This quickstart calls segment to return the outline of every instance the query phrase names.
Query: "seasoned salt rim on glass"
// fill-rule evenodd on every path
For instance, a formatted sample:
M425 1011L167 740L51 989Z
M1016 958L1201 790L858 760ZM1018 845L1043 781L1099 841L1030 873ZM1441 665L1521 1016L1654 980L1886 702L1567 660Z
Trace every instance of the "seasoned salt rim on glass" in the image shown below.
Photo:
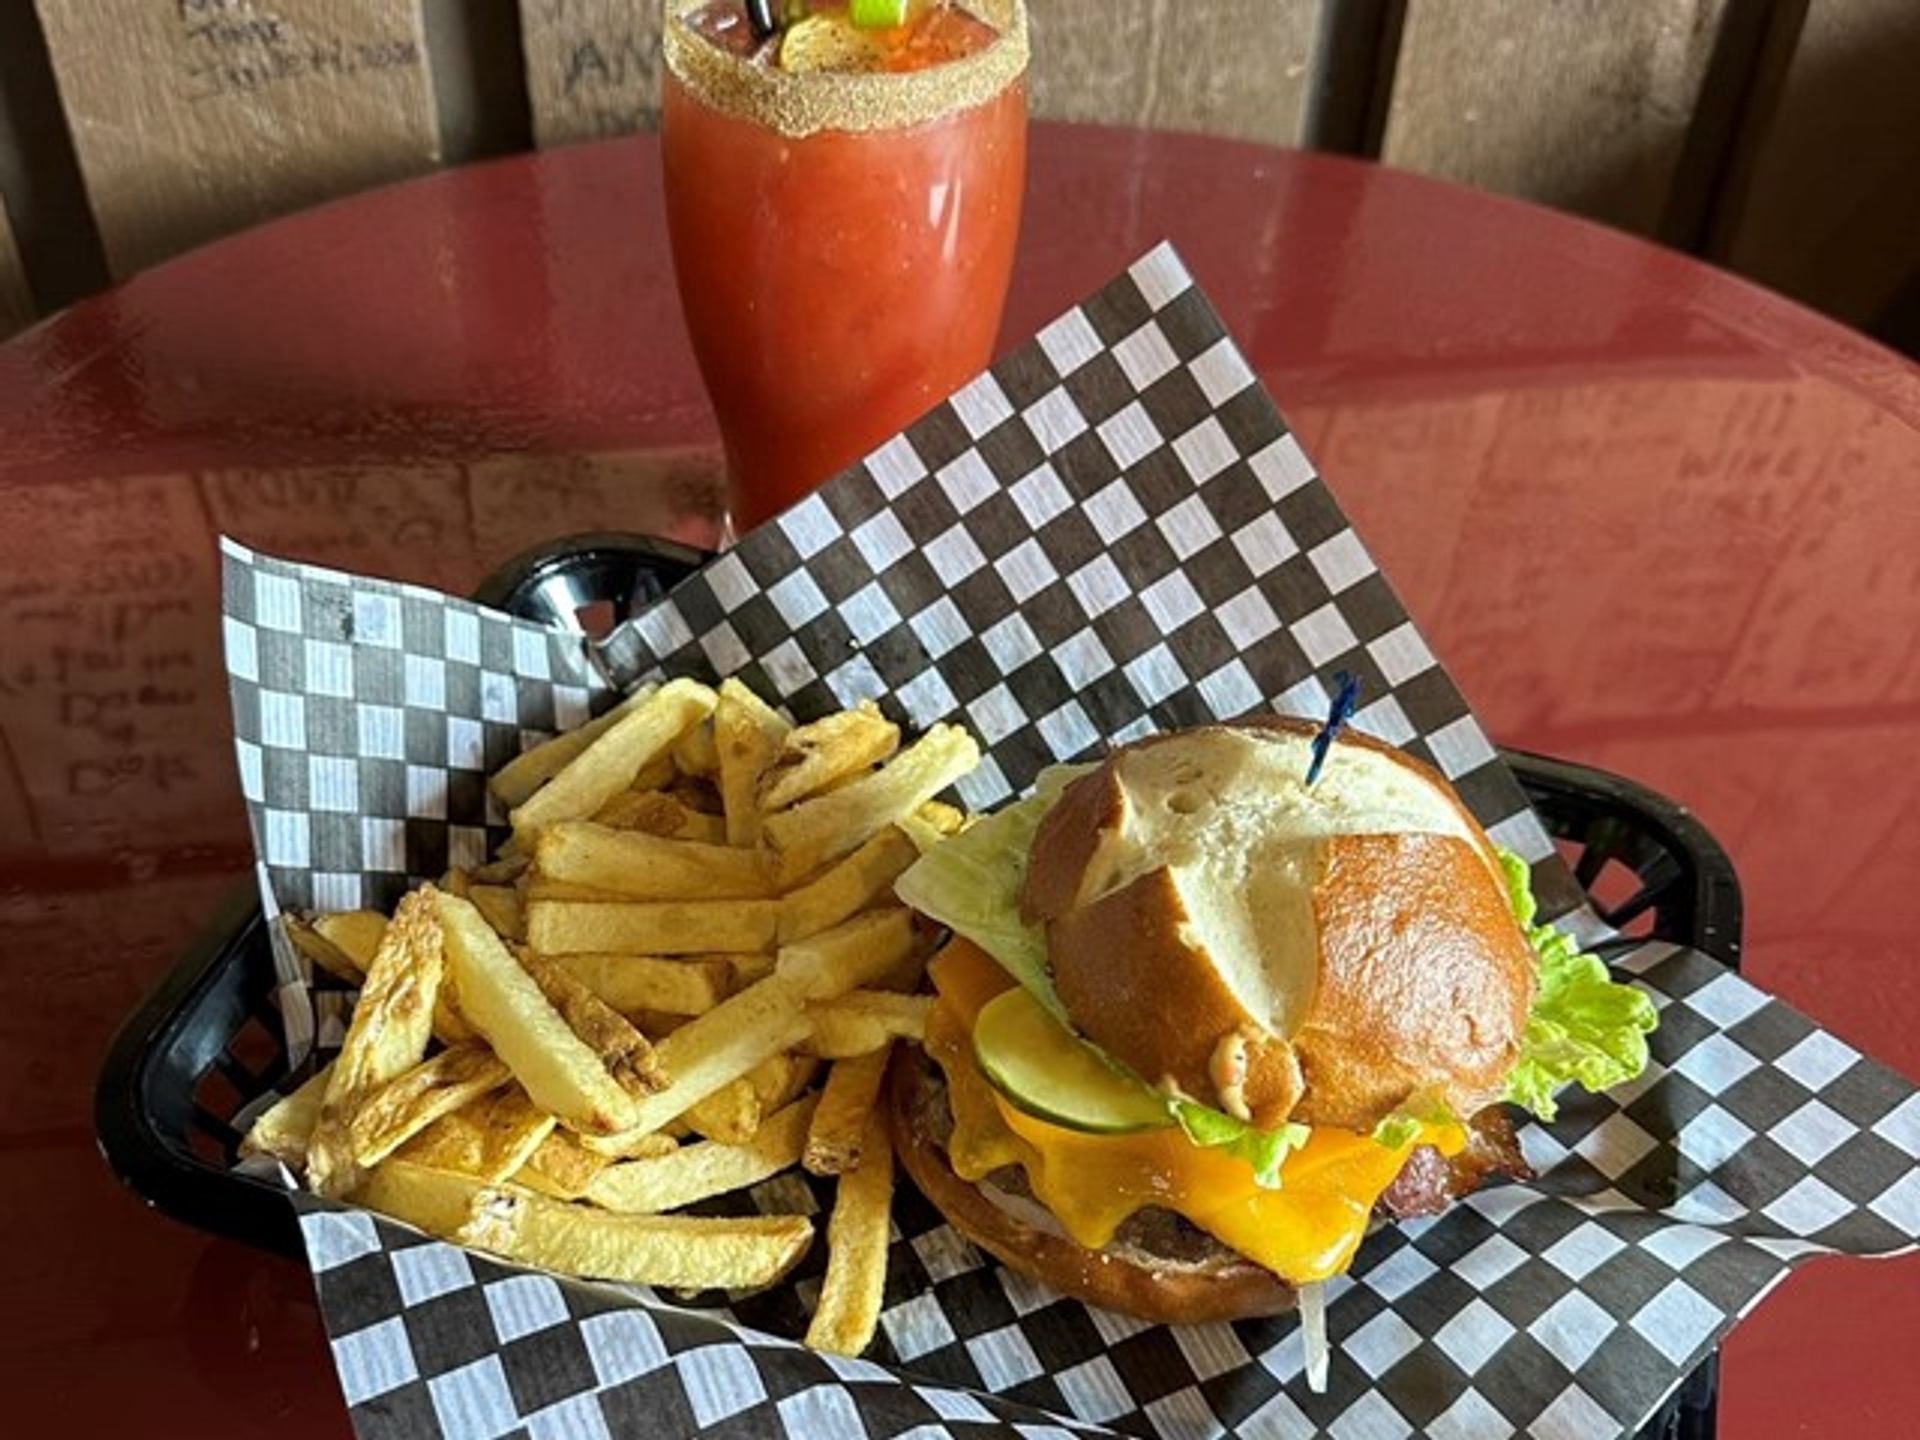
M1026 0L970 0L966 8L1000 31L996 40L975 54L906 73L789 72L730 53L697 34L682 18L709 5L712 0L664 0L663 54L670 71L692 94L711 107L757 122L792 139L824 131L860 132L901 128L925 123L989 102L1025 73L1029 54Z

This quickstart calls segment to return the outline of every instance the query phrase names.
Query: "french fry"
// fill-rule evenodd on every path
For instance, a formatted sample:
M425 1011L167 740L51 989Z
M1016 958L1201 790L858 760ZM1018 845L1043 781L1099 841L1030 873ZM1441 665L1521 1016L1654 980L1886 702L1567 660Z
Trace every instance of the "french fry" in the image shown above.
M544 784L609 730L651 700L658 687L642 686L619 704L584 724L524 751L490 777L489 788L501 804L510 810L523 804Z
M530 863L530 858L525 852L502 856L475 868L470 874L475 885L511 885L526 869Z
M890 1231L890 1213L893 1188L893 1159L883 1122L877 1113L869 1116L857 1167L840 1175L828 1230L829 1260L817 1307L804 1339L810 1349L857 1357L872 1342L884 1295Z
M638 1101L639 1118L626 1135L588 1137L587 1144L603 1153L620 1154L630 1136L652 1132L772 1055L806 1040L813 1049L816 1039L812 1017L804 1017L807 1029L795 1032L788 1006L829 999L887 974L909 956L914 938L909 911L898 908L868 913L781 951L774 974L752 985L669 1035L659 1044L660 1059L675 1079L664 1092ZM880 1022L861 1015L842 1026L855 1028L862 1043Z
M912 842L919 854L925 854L948 837L938 828L916 812L897 821L896 825Z
M687 1109L682 1118L690 1130L711 1140L730 1145L747 1144L756 1135L765 1117L791 1103L803 1091L821 1062L810 1054L780 1053L765 1059L741 1076Z
M735 989L743 988L764 978L773 972L775 965L775 955L766 953L730 955L726 957L732 965Z
M318 1070L298 1087L257 1116L239 1145L240 1156L269 1155L296 1171L303 1169L312 1132L318 1121L331 1071L330 1064Z
M719 788L725 820L725 839L730 845L756 847L760 837L760 812L755 798L759 779L778 753L780 742L790 728L787 722L738 681L730 679L721 683L713 722L716 745Z
M800 1157L816 1102L808 1096L769 1116L748 1144L724 1145L710 1141L684 1146L661 1158L632 1160L611 1165L593 1176L584 1198L609 1210L626 1213L658 1213L758 1183L794 1164Z
M622 892L554 879L537 872L530 872L523 879L517 892L524 912L525 905L536 900L567 900L600 903L627 902L635 898Z
M914 934L910 912L901 907L866 912L800 941L781 947L776 963L775 976L791 983L808 1001L826 1000L860 986L872 984L906 960L912 952Z
M613 1162L608 1158L589 1150L569 1131L557 1128L544 1139L522 1167L512 1177L513 1181L562 1199L573 1200L581 1198L593 1176ZM665 1136L655 1136L655 1149L662 1155L677 1149L677 1143Z
M713 710L714 692L696 682L675 679L623 716L570 761L543 786L510 812L514 836L525 846L542 826L561 820L588 817L631 784L644 763L668 749L687 728L705 718Z
M524 926L519 894L511 885L470 885L467 897L480 912L490 926L504 939L524 940Z
M779 752L759 780L755 801L762 813L786 808L825 790L849 776L859 774L892 755L898 748L900 734L898 726L885 719L871 701L863 701L857 708L831 715L792 730L784 737Z
M369 1097L353 1117L349 1130L355 1159L362 1166L373 1167L438 1118L507 1083L511 1076L507 1066L482 1044L465 1044L446 1049L393 1079Z
M522 1167L531 1155L558 1126L559 1119L535 1103L522 1085L514 1084L492 1095L483 1116L483 1177L493 1181L504 1180Z
M400 1161L468 1176L486 1183L498 1183L517 1173L556 1127L556 1119L536 1105L518 1084L481 1097L440 1118L403 1145L379 1170Z
M373 956L340 1051L335 1059L307 1157L307 1185L320 1195L339 1198L353 1191L361 1177L348 1130L354 1115L373 1092L420 1061L431 1033L434 1003L445 966L442 929L438 917L439 893L428 885L403 897Z
M667 787L664 793L695 814L702 814L720 825L722 829L726 828L726 816L720 813L720 795L704 780L688 780L684 776Z
M892 1049L888 1044L866 1054L834 1061L813 1116L802 1159L803 1168L816 1175L838 1175L854 1168L860 1161L869 1118L876 1112L879 1093Z
M916 915L914 927L914 941L909 957L873 983L873 988L904 993L912 993L922 988L928 962L944 942L944 931Z
M353 968L352 974L335 971L344 979L359 984L387 928L388 918L370 910L324 914L313 918L310 927L311 934L318 945L329 946ZM472 1041L477 1035L459 1014L451 992L451 986L444 977L434 1003L433 1034L442 1044L451 1045ZM302 942L295 919L288 917L289 931L298 946Z
M879 991L895 992L904 995L911 995L920 989L926 970L926 958L916 954L911 956L900 966L874 982L872 989Z
M636 1140L663 1127L770 1056L791 1048L812 1031L798 990L775 975L748 987L704 1014L695 1017L660 1042L657 1054L674 1079L665 1091L636 1102L636 1122L624 1134L585 1137L585 1143L598 1152L624 1157Z
M466 1219L473 1197L482 1189L482 1183L473 1177L393 1158L368 1174L350 1198L361 1207L382 1213L438 1237L452 1239Z
M313 918L312 927L314 933L334 946L354 964L362 976L368 969L388 926L388 918L373 911L333 912Z
M641 767L629 789L640 792L661 792L675 781L679 774L670 749L658 754Z
M665 1088L668 1078L646 1036L578 979L548 961L529 956L521 961L548 1001L560 1014L574 1034L597 1055L617 1084L631 1096L645 1095Z
M280 919L284 932L296 950L318 969L354 986L358 986L364 976L365 965L319 932L311 919L297 914L283 913ZM385 917L374 915L382 930L386 924Z
M436 908L446 928L447 956L464 1015L494 1048L539 1107L580 1131L611 1133L633 1128L635 1103L589 1046L580 1039L470 902L439 895Z
M814 1029L805 1046L814 1054L834 1060L867 1054L883 1047L896 1038L922 1040L933 997L877 991L856 991L829 1001L810 1005L807 1010Z
M547 962L573 976L618 1012L629 1015L646 1011L685 1015L701 1014L723 1000L733 987L734 968L723 955L670 958L591 953L544 957ZM643 1024L639 1027L652 1038L655 1033Z
M957 833L967 825L970 816L957 807L938 800L931 800L922 805L915 813L917 818L945 837Z
M766 897L772 893L757 852L732 847L657 837L638 832L614 830L587 822L559 822L544 829L535 854L541 875L557 881L591 886L641 900L699 900Z
M507 1179L507 1183L524 1188L537 1194L561 1201L571 1201L581 1198L576 1194L569 1194L565 1187L542 1173L531 1168L529 1162Z
M660 1155L672 1153L686 1138L685 1134L675 1135L663 1131L651 1136L649 1140L638 1145L640 1153L632 1158L654 1158ZM578 1137L570 1137L577 1141Z
M668 955L764 951L774 943L779 913L778 901L769 900L604 903L539 900L527 906L527 938L533 950L547 955L592 952Z
M763 842L773 855L775 884L785 889L863 844L877 832L912 812L978 765L979 747L969 733L950 724L937 724L879 770L831 792L764 817Z
M610 828L714 844L725 843L727 838L723 818L687 807L674 797L656 789L648 791L630 791L617 796L593 814L593 822Z
M658 1010L641 1008L623 1012L634 1025L652 1040L657 1041L682 1027L691 1017ZM565 960L573 957L552 957L558 960Z
M933 797L978 763L978 744L956 725L936 725L910 746L871 702L796 729L735 680L709 689L684 679L639 692L583 728L525 752L489 783L509 809L514 834L493 859L409 896L392 922L367 912L289 921L289 934L313 961L364 990L340 1059L257 1118L241 1148L310 1167L309 1184L473 1247L561 1273L683 1290L763 1286L789 1271L812 1241L805 1216L723 1219L659 1213L755 1185L796 1165L838 1178L826 1277L807 1343L852 1356L872 1342L885 1278L893 1158L875 1114L893 1040L922 1037L933 998L910 993L921 973L920 930L891 889L924 848L970 823L964 812ZM423 1061L428 1029L448 1047Z
M872 768L854 771L838 777L822 787L815 795L824 795L845 787L873 773Z
M805 1216L722 1217L621 1215L500 1188L488 1188L473 1195L467 1219L454 1236L461 1243L524 1264L583 1277L687 1290L761 1287L777 1281L799 1261L812 1241L812 1224Z
M432 1027L434 1038L448 1046L471 1043L480 1039L478 1033L459 1012L455 999L450 974L445 974L434 1005Z
M683 1117L690 1130L712 1141L730 1145L744 1144L751 1140L761 1124L764 1108L758 1094L746 1078L742 1076L730 1081L686 1110Z
M682 775L695 778L710 777L717 773L718 761L714 732L710 721L696 725L685 732L674 745L671 752L673 766Z
M785 1053L772 1056L758 1064L743 1077L759 1100L763 1113L769 1115L782 1109L800 1096L818 1072L821 1063L817 1057L799 1053Z
M613 828L629 828L627 822L644 809L658 802L662 797L657 790L642 790L630 789L615 796L604 804L589 817L592 822Z
M782 896L777 936L782 945L806 938L839 924L890 891L894 880L918 859L919 849L900 827L889 825L812 881Z

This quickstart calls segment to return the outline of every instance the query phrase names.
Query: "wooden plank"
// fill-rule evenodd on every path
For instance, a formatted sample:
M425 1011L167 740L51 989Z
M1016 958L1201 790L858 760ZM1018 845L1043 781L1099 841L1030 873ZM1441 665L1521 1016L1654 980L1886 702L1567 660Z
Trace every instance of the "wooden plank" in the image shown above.
M528 548L570 534L607 530L661 536L708 549L716 544L725 503L726 471L718 449L702 446L567 455L530 452L499 454L469 463L472 523L477 554L486 568L496 567Z
M213 528L265 553L348 567L374 575L397 575L456 594L467 592L483 573L475 559L468 487L463 469L453 462L424 459L412 464L364 464L212 470L199 475L200 493Z
M1170 0L1030 0L1034 55L1030 79L1032 111L1038 117L1198 131L1289 144L1300 137L1309 85L1309 62L1323 0L1209 0L1201 7ZM522 7L523 45L536 144L541 147L633 131L656 123L659 104L659 5L628 0L526 0Z
M438 160L433 94L425 62L419 0L277 0L270 8L244 0L40 0L38 9L109 263L117 277L262 219L428 169Z
M1505 0L1408 0L1380 158L1394 165L1563 208L1636 232L1654 234L1666 210L1688 131L1730 0L1568 0L1517 7Z
M1735 181L1717 219L1709 253L1740 271L1842 319L1867 327L1905 291L1910 307L1920 275L1920 84L1920 8L1910 0L1848 0L1811 5L1788 62L1771 124L1749 123L1743 137L1751 147L1736 160Z
M219 562L191 476L176 474L83 479L0 488L0 652L0 696L6 703L0 762L13 765L47 858L70 858L159 849L162 844L184 847L231 840L236 799L231 756L206 741L209 719L224 714L227 685L218 648L208 642L219 627Z
M4 199L0 197L0 341L26 327L35 314L35 308L23 265L15 242Z
M1209 0L1202 6L1171 0L1114 0L1098 5L1079 0L1030 0L1033 53L1029 96L1036 117L1192 131L1285 144L1298 140L1305 116L1310 60L1323 0Z
M541 148L650 128L657 123L660 99L660 39L662 7L658 0L523 0L521 6L522 44L535 143Z

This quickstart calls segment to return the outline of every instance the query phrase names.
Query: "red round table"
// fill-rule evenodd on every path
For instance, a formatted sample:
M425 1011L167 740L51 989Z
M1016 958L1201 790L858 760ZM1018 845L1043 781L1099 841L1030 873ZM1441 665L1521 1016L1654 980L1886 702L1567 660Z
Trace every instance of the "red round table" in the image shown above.
M133 1420L145 1435L343 1436L347 1425L304 1270L141 1213L93 1153L88 1092L111 1031L250 865L220 658L215 533L225 530L264 550L461 590L521 548L570 530L634 528L710 540L719 461L665 260L656 145L645 138L522 157L365 195L219 243L140 277L0 348L0 1158L7 1274L0 1346L17 1433L102 1433ZM1497 740L1626 772L1690 804L1730 850L1746 887L1749 973L1870 1054L1920 1074L1920 828L1909 819L1920 798L1920 371L1850 332L1707 267L1556 214L1356 163L1189 137L1040 127L1007 337L1020 338L1164 236L1176 242ZM1920 1260L1812 1264L1770 1297L1728 1345L1722 1415L1727 1436L1906 1434L1920 1397Z

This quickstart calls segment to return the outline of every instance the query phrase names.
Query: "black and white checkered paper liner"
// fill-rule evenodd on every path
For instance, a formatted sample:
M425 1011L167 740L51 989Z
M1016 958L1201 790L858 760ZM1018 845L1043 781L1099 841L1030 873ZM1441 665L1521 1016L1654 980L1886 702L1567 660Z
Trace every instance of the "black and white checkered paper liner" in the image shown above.
M598 646L420 589L226 550L226 627L241 771L268 908L389 906L409 882L479 858L504 817L489 807L483 775L533 738L583 718L651 674L735 675L804 718L871 696L913 728L957 719L981 737L988 759L962 793L984 807L1022 791L1042 766L1153 730L1266 708L1320 714L1326 675L1345 668L1367 685L1358 725L1437 764L1499 840L1539 862L1542 885L1564 897L1570 883L1519 790L1175 254L1163 246L852 470L703 570ZM817 1356L793 1345L820 1284L823 1244L783 1285L755 1296L672 1298L524 1272L352 1209L296 1195L346 1400L361 1436L908 1435L1588 1436L1630 1432L1795 1261L1818 1253L1890 1254L1920 1238L1920 1095L1908 1084L1702 955L1650 943L1621 961L1662 1011L1648 1073L1605 1097L1570 1094L1556 1123L1522 1131L1540 1180L1482 1190L1437 1219L1384 1228L1328 1293L1335 1361L1327 1394L1308 1394L1294 1318L1157 1328L1065 1300L987 1261L903 1186L879 1340L864 1362ZM295 1057L337 1046L345 997L305 973L282 946L282 1004ZM831 1186L790 1173L734 1199L771 1211L823 1211Z

